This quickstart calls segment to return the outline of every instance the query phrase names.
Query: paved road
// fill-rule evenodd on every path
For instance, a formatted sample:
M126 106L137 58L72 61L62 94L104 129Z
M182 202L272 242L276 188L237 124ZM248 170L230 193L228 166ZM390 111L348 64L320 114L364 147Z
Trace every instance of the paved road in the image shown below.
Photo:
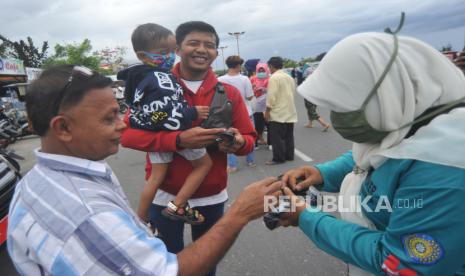
M346 265L340 261L324 253L315 246L299 229L291 228L267 231L260 219L249 224L242 232L232 248L221 262L218 268L218 275L271 275L344 275L346 271ZM296 103L298 107L299 122L295 126L295 134L296 148L315 161L309 163L326 161L336 157L348 149L351 145L344 141L332 130L325 133L321 132L322 128L316 124L314 128L308 129L303 127L306 123L306 116L303 99L298 96ZM143 153L121 148L119 153L107 159L118 177L133 207L137 206L140 191L142 190L145 158ZM263 146L256 152L257 168L248 168L245 164L245 158L240 158L240 166L239 171L229 176L228 191L230 198L229 204L247 184L268 176L276 176L291 168L308 164L296 156L295 161L275 166L267 166L263 165L265 161L271 158L271 152ZM26 162L22 162L22 169L29 170L35 162L31 149L38 147L39 143L37 137L17 142L14 146L17 152L27 157ZM16 275L7 255L3 248L0 253L0 275ZM321 114L329 120L328 112L322 109ZM186 229L185 237L189 240L190 233Z

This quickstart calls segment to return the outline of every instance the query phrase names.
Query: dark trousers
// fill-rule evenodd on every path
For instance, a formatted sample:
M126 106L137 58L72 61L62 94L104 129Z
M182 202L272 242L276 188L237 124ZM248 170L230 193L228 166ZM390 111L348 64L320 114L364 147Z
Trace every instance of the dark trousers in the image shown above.
M287 160L294 160L294 137L293 133L294 123L289 123L269 122L269 129L272 148L273 154L273 161L278 162L284 162Z
M163 216L160 212L167 207L152 204L150 211L150 219L154 226L160 234L160 238L165 244L168 251L175 254L181 251L184 247L183 232L184 234L184 222L176 221L170 219ZM192 208L199 211L205 218L205 222L200 225L191 226L192 240L196 240L209 230L224 214L224 203L218 204ZM216 275L216 266L211 272L206 275L210 276Z
M265 123L266 125L265 119L265 115L263 115L263 112L255 112L253 115L254 122L255 126L255 131L257 131L258 135L258 136L262 136L265 129ZM258 137L256 142L255 140L255 145L257 145Z
M265 126L265 121L263 112L257 112L253 114L254 118L255 129L259 135L263 134L263 133Z

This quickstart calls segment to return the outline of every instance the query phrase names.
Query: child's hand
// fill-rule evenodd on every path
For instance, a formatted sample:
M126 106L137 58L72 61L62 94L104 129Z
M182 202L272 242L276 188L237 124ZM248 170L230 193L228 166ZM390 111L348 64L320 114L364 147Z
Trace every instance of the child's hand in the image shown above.
M208 118L209 113L209 109L211 109L207 106L195 106L196 109L198 114L198 119L204 119Z

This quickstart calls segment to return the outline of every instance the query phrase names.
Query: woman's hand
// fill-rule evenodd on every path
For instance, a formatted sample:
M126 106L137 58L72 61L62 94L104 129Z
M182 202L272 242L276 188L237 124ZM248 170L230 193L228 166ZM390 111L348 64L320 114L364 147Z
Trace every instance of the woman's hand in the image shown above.
M279 220L280 225L285 227L292 226L298 226L299 218L300 214L305 210L307 206L305 200L297 196L287 187L285 187L284 189L283 187L284 196L288 196L290 200L290 204L291 212L283 213L280 215Z
M283 175L282 180L291 190L297 191L304 190L311 186L318 185L323 183L323 179L319 170L312 166L304 166L291 170L287 172ZM304 178L304 180L298 183L297 178Z

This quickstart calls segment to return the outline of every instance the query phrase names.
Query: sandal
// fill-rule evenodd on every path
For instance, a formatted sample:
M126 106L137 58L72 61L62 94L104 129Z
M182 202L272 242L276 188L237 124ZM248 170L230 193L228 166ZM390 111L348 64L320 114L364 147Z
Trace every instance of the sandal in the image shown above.
M202 224L205 220L204 216L200 214L197 210L191 209L187 203L184 207L179 207L174 204L173 201L170 201L165 209L162 210L162 215L170 219L174 220L183 221L186 223L193 225L197 225Z

